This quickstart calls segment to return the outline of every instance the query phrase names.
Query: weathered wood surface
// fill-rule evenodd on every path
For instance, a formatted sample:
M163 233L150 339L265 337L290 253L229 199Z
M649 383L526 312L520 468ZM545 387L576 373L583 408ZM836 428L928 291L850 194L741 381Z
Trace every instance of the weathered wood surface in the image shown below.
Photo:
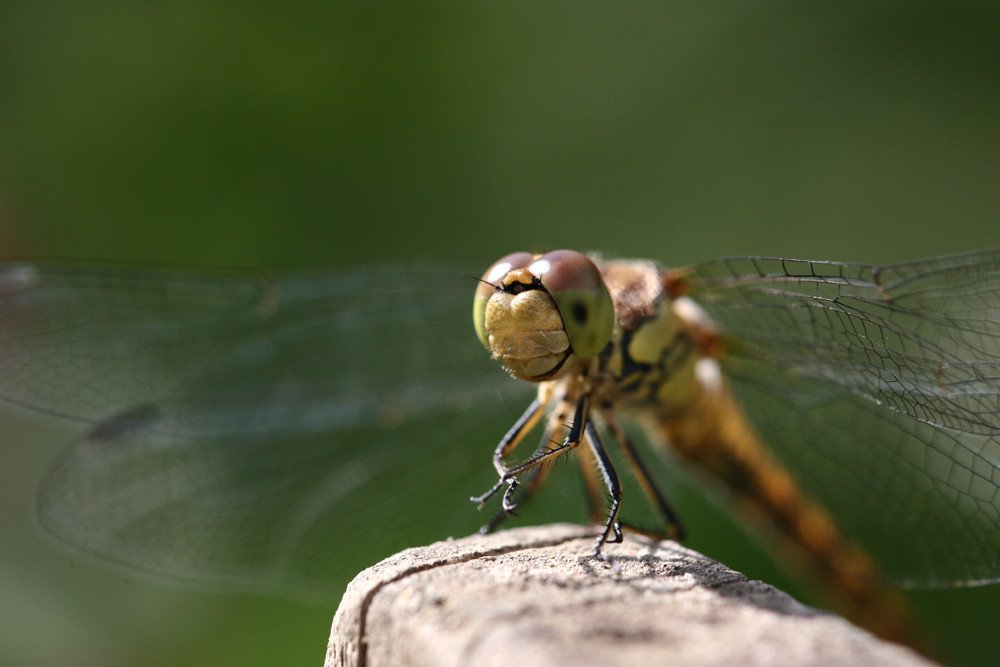
M689 665L824 665L924 666L933 664L906 648L883 642L837 617L802 605L769 585L758 582L672 542L658 542L627 533L624 544L608 546L606 553L614 559L614 567L591 558L594 530L577 526L549 525L437 543L426 547L406 550L362 572L348 588L335 617L326 658L327 667L359 666L366 667L507 667Z

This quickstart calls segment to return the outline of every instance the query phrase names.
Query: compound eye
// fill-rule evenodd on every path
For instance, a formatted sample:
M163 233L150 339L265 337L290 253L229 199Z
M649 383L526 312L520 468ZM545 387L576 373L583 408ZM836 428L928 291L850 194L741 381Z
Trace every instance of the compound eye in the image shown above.
M475 330L480 341L489 350L490 346L485 322L486 306L492 295L502 287L505 277L512 271L527 268L535 259L535 255L527 252L519 252L505 256L493 264L483 275L475 293L473 318Z
M600 353L610 340L615 318L613 303L599 269L590 258L579 252L568 250L556 250L533 260L527 267L529 272L540 279L542 285L556 303L572 348L576 355L581 358L593 357Z

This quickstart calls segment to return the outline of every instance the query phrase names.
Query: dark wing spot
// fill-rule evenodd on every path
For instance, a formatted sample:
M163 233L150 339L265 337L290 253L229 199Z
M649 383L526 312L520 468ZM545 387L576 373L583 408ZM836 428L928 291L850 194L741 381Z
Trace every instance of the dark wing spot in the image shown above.
M155 405L149 404L143 404L119 413L97 424L88 432L86 437L90 440L107 443L113 443L147 427L159 418L159 412Z

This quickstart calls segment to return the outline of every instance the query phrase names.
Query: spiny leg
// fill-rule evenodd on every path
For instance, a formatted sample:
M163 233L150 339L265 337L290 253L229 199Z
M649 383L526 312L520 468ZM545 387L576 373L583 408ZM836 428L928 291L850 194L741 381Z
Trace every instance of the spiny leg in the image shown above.
M594 551L594 556L602 561L609 562L608 558L601 553L601 548L607 542L620 543L623 539L618 519L622 496L622 488L616 471L601 442L597 432L592 423L587 423L586 428L586 439L601 471L612 502L605 525ZM613 539L608 539L612 532L614 533Z
M589 409L590 403L589 396L584 395L577 400L574 416L569 428L569 432L562 444L549 448L548 443L554 443L550 436L543 440L538 452L529 459L508 470L505 474L510 480L502 502L503 510L509 513L516 509L517 503L514 498L514 492L517 487L517 476L527 471L534 470L572 449L576 449L583 438L583 430L589 422ZM565 428L561 416L564 412L561 406L554 416L554 423L549 425L553 431L557 428L556 423L560 423Z
M514 508L509 511L502 508L496 512L487 523L480 528L480 533L485 534L491 532L508 516L512 514L516 515L516 507L526 501L545 480L549 470L549 466L541 465L526 472L525 477L517 486L517 494L514 500ZM552 426L546 429L535 455L551 448L553 442L552 437Z
M683 539L685 532L679 516L666 496L656 484L639 454L634 442L627 432L610 412L604 411L602 416L613 436L619 443L629 462L640 486L649 500L657 509L664 520L666 532L644 530L635 526L626 526L632 530L658 538L666 538L676 540Z
M471 499L481 505L498 492L503 486L508 485L503 497L503 511L512 512L516 507L513 494L517 486L517 477L525 472L533 469L550 460L563 454L579 445L584 429L588 423L590 400L587 394L577 400L574 416L568 435L562 443L554 447L547 447L548 439L543 440L543 445L533 456L519 464L510 468L503 467L502 455L500 459L500 477L497 483L481 496ZM497 449L498 452L508 452L513 449L513 445L505 449L503 441ZM517 439L523 436L523 428Z
M532 430L542 416L544 404L540 397L536 397L500 441L494 452L493 459L494 466L501 480L485 494L469 499L481 505L499 490L504 480L505 469L503 460L523 439L526 434Z
M523 437L535 427L543 414L543 403L540 398L536 397L518 419L501 440L494 453L493 460L494 467L499 475L503 475L504 469L503 459L522 441Z

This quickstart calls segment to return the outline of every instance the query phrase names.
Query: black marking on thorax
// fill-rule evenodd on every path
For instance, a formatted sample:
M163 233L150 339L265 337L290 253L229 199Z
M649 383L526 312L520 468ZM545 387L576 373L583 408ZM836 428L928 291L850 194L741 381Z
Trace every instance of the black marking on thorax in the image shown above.
M636 321L633 326L623 331L621 337L609 345L601 355L602 367L607 370L616 346L620 354L621 362L621 374L613 378L618 394L623 398L637 399L643 402L655 402L658 388L673 377L676 371L682 367L695 352L693 341L682 327L678 327L668 341L664 341L659 357L653 363L636 361L630 353L630 346L635 335L645 324L656 318L644 317Z

